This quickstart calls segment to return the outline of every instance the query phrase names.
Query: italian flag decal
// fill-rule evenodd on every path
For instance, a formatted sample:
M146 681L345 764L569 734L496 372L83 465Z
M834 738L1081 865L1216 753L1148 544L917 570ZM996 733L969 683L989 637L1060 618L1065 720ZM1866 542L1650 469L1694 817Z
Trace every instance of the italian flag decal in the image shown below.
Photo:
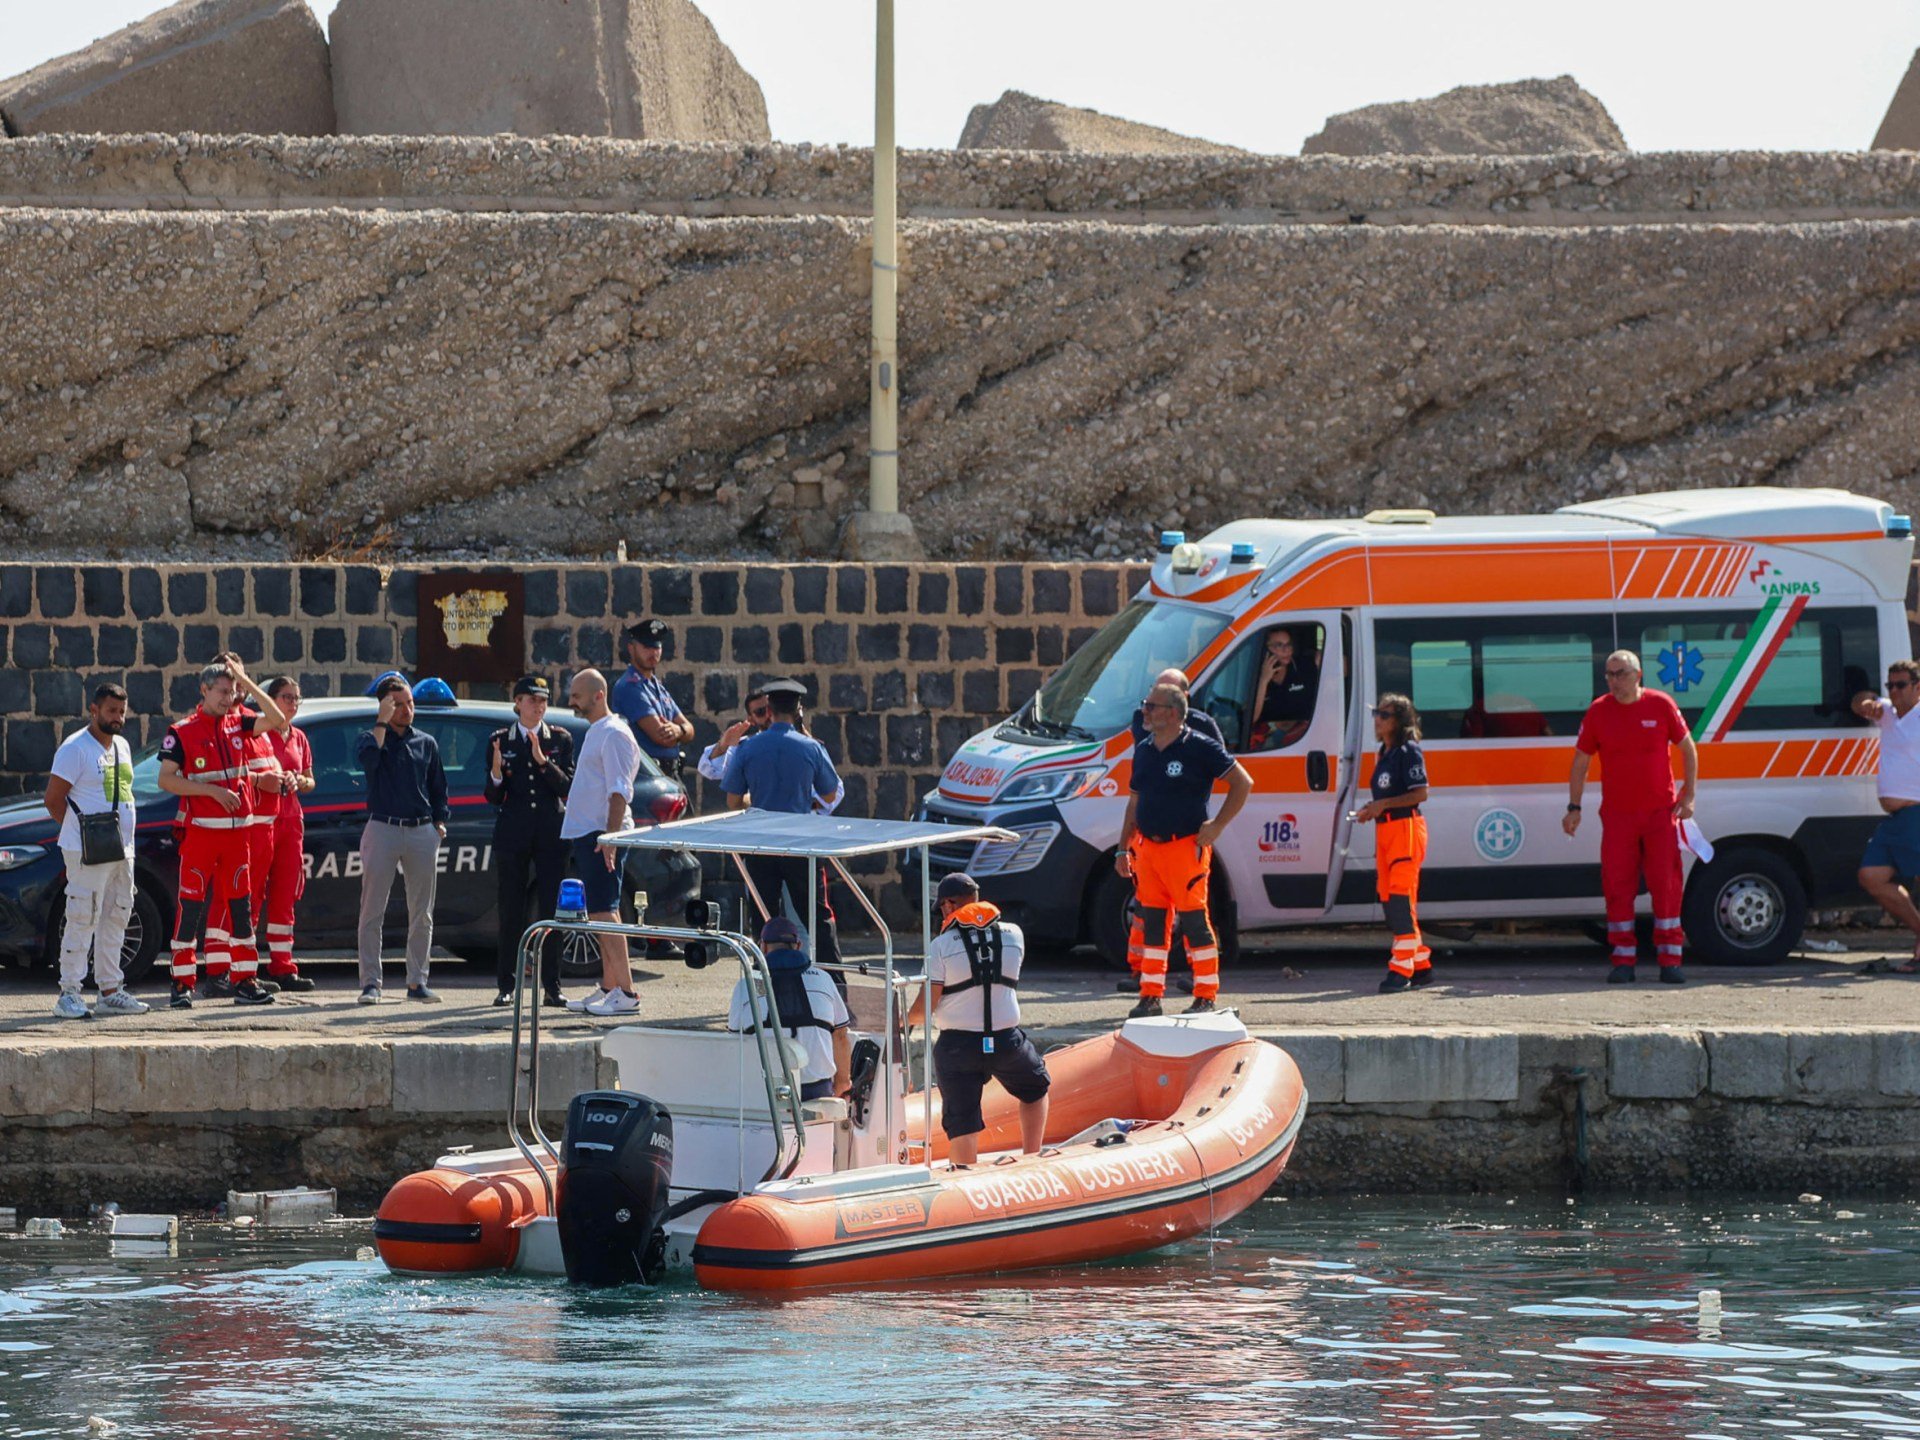
M1789 597L1775 593L1766 602L1708 702L1692 733L1697 742L1722 740L1731 729L1810 600L1806 593Z

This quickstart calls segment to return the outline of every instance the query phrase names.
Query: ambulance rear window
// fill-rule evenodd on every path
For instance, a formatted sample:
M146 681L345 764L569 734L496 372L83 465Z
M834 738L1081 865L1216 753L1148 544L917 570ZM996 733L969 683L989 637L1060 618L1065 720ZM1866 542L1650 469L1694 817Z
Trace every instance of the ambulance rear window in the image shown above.
M1671 695L1691 723L1726 689L1739 688L1758 671L1751 693L1732 726L1733 733L1764 730L1842 728L1867 724L1851 712L1850 697L1864 689L1877 689L1880 670L1876 612L1867 607L1817 609L1809 607L1767 657L1769 635L1754 635L1755 610L1668 612L1652 617L1622 616L1622 644L1640 652L1647 684Z

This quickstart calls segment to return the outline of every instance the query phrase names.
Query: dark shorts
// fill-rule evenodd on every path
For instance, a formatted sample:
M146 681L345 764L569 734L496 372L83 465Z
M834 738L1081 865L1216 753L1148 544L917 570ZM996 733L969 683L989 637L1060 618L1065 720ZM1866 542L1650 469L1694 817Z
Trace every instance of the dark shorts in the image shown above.
M1889 867L1902 879L1920 878L1920 805L1906 807L1885 816L1871 836L1861 858L1860 869Z
M803 1102L829 1098L833 1098L833 1082L831 1078L814 1081L803 1082L800 1098Z
M1051 1081L1044 1060L1021 1029L998 1033L992 1054L982 1050L982 1037L978 1032L943 1031L936 1042L933 1057L936 1081L942 1102L942 1128L950 1140L979 1133L985 1128L980 1100L988 1079L997 1079L1018 1102L1031 1103L1047 1094Z
M598 851L596 835L576 837L571 843L575 873L582 880L588 914L618 912L621 871L608 869Z

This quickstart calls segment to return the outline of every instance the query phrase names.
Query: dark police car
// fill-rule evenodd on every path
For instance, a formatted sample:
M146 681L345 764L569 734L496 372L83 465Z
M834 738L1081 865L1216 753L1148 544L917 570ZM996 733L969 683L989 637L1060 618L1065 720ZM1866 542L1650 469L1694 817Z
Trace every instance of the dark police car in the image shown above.
M358 840L365 821L363 775L353 760L356 738L371 725L378 706L370 699L313 699L302 704L297 721L312 745L316 788L303 796L308 883L297 914L296 954L355 946L361 874ZM491 969L497 940L492 848L495 810L484 798L489 737L515 717L511 706L496 701L432 705L422 702L415 723L436 737L447 776L452 817L441 853L433 935L437 945ZM0 962L29 966L55 963L64 909L64 868L55 827L37 796L0 806ZM173 824L177 799L158 788L158 753L150 748L135 759L136 900L122 955L129 984L150 976L173 927L179 854ZM629 852L622 908L630 910L633 891L646 890L653 913L677 915L699 889L699 862L685 852ZM683 788L643 755L632 807L637 824L665 822L684 813L687 801ZM590 938L570 940L563 962L569 974L599 974L598 948ZM385 928L388 954L401 954L405 932L404 886L396 882ZM547 720L572 732L577 747L589 727L578 716L555 708Z

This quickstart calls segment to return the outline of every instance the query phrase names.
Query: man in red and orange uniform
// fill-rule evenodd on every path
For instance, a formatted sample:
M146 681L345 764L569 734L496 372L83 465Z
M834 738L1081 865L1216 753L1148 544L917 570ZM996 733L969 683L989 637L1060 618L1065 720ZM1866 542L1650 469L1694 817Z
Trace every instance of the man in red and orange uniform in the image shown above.
M1642 875L1652 903L1655 941L1662 982L1683 984L1682 875L1678 822L1692 816L1698 773L1697 749L1677 706L1667 694L1643 689L1641 664L1633 652L1620 649L1607 657L1604 671L1608 692L1589 705L1577 739L1563 830L1572 837L1581 822L1583 792L1592 756L1602 760L1602 884L1613 960L1607 983L1633 983L1637 958L1634 912ZM1676 794L1669 750L1676 745L1681 751L1684 781Z
M265 914L264 887L272 862L274 830L283 775L268 733L258 727L240 738L245 776L241 790L247 847L251 913L257 933ZM217 915L209 915L203 932L205 972L197 990L202 998L230 998L233 992L234 947L231 932ZM272 994L278 986L264 982L261 987Z
M1187 694L1178 686L1157 683L1141 706L1148 736L1135 747L1131 791L1115 863L1119 873L1135 883L1143 940L1140 998L1129 1018L1160 1015L1166 985L1171 922L1183 937L1194 976L1194 999L1187 1013L1213 1011L1219 987L1218 944L1207 910L1212 845L1244 805L1253 787L1250 775L1219 742L1189 727ZM1207 807L1216 780L1228 781L1228 795L1215 819L1207 819Z
M235 1005L270 1004L273 995L258 984L249 856L250 825L248 739L257 731L282 730L287 721L271 699L248 677L239 658L228 653L201 671L201 700L193 713L170 728L160 746L159 787L179 797L186 823L181 845L179 901L172 955L172 1008L192 1007L197 966L195 946L203 925L208 929L210 953L214 937L224 930L231 938L231 994ZM258 715L235 708L242 690L258 704Z

